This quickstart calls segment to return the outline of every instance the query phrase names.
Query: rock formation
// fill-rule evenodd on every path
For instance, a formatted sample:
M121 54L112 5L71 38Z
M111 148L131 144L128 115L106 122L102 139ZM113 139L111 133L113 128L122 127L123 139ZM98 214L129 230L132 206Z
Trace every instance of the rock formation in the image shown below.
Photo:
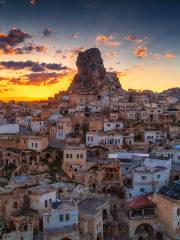
M99 92L100 91L104 88L112 87L117 88L121 88L122 90L119 80L116 75L115 73L107 73L105 68L104 67L103 60L101 56L101 54L98 48L92 48L82 52L80 52L77 59L76 63L78 70L78 72L74 78L70 86L69 90L74 92L89 91L95 91Z

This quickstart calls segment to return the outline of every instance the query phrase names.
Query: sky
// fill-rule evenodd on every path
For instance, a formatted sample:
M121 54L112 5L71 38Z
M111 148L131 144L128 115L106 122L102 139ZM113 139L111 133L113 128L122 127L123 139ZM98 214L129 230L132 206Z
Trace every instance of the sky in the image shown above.
M0 0L0 100L35 100L46 99L52 96L61 90L66 90L76 73L76 59L79 52L91 47L97 47L100 49L107 71L116 72L124 89L135 89L139 90L148 89L159 92L169 88L180 87L180 13L179 15L180 4L179 0L100 0L12 0Z

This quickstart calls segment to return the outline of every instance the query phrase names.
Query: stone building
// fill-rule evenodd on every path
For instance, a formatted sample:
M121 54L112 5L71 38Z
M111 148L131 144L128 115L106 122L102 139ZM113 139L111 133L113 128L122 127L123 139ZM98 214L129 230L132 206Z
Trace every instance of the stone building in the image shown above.
M7 188L0 191L0 218L6 219L7 220L12 216L17 216L21 211L23 207L24 199L24 194L22 190L21 189L17 189L13 190L9 188Z
M79 240L79 236L78 217L78 208L76 203L72 200L60 201L62 200L55 200L57 201L51 203L51 205L49 209L43 213L43 224L44 240L74 240Z
M9 221L8 222L8 227L7 225L8 230L7 232L3 234L2 239L5 240L33 240L33 230L31 222L28 218L29 217L20 216L16 216L18 217L11 217Z
M77 174L80 172L84 171L86 169L87 159L87 151L85 146L66 146L64 150L63 157L63 163L62 168L64 171L70 178L74 180L79 180L76 178L78 178ZM82 180L81 178L82 182L84 182L83 178Z
M87 198L79 202L78 206L79 210L79 220L80 232L82 236L89 236L89 239L94 240L103 240L104 238L104 232L106 227L107 227L109 215L110 215L110 203L108 200L99 198Z
M127 200L125 204L125 207L127 215L126 222L128 226L129 238L129 239L138 240L142 240L155 239L157 238L153 238L156 236L158 227L157 223L156 212L156 205L146 196L142 196Z
M178 182L173 182L168 185L169 186L164 186L160 191L153 196L153 202L156 204L157 208L157 215L158 221L161 225L164 232L165 238L166 239L176 240L180 239L180 181L176 181Z

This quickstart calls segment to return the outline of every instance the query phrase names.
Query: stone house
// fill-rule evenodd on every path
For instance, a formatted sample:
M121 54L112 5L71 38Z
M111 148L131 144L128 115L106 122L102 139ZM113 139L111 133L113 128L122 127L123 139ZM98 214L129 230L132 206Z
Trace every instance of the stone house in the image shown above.
M59 140L65 140L67 135L73 132L73 125L70 117L64 117L60 119L57 124L56 131L56 139Z
M157 210L156 204L147 196L141 196L135 198L126 200L125 204L125 208L127 216L124 220L126 223L128 227L128 231L129 239L135 240L148 239L152 239L157 240L164 239L163 237L163 233L160 228L158 224L156 212Z
M79 236L78 217L78 207L76 203L72 200L68 200L64 201L60 200L56 200L56 201L51 203L51 205L49 209L43 213L43 225L44 239L47 240L61 240L66 239L75 240L79 240Z
M90 239L95 240L103 240L104 238L104 231L109 218L110 212L110 203L108 200L94 197L95 198L87 198L83 200L82 200L78 203L79 213L79 226L81 234L85 236L85 235L90 237Z
M87 157L87 151L85 146L66 146L63 153L63 163L62 168L67 175L72 179L74 180L76 179L76 175L80 172L86 169Z
M161 225L164 232L164 234L166 238L164 239L169 239L176 240L180 239L180 182L178 181L176 182L170 182L168 186L164 186L158 193L154 194L153 198L153 202L156 204L157 208L157 215L158 221Z
M29 208L33 210L40 211L41 211L48 208L51 203L56 201L56 189L52 188L54 187L46 186L36 186L38 187L33 187L28 190L29 204Z

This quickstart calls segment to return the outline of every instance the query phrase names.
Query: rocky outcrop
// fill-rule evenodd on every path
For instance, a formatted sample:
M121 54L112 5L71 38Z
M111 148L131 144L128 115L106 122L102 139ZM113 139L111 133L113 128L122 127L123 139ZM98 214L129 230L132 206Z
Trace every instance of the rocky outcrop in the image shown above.
M103 60L101 56L101 54L98 48L92 48L82 52L80 52L77 59L76 63L78 70L78 72L74 78L70 86L69 90L74 91L72 92L87 91L100 91L105 87L109 87L109 85L113 86L116 88L121 88L121 86L117 77L115 73L107 73L105 68L104 67Z

